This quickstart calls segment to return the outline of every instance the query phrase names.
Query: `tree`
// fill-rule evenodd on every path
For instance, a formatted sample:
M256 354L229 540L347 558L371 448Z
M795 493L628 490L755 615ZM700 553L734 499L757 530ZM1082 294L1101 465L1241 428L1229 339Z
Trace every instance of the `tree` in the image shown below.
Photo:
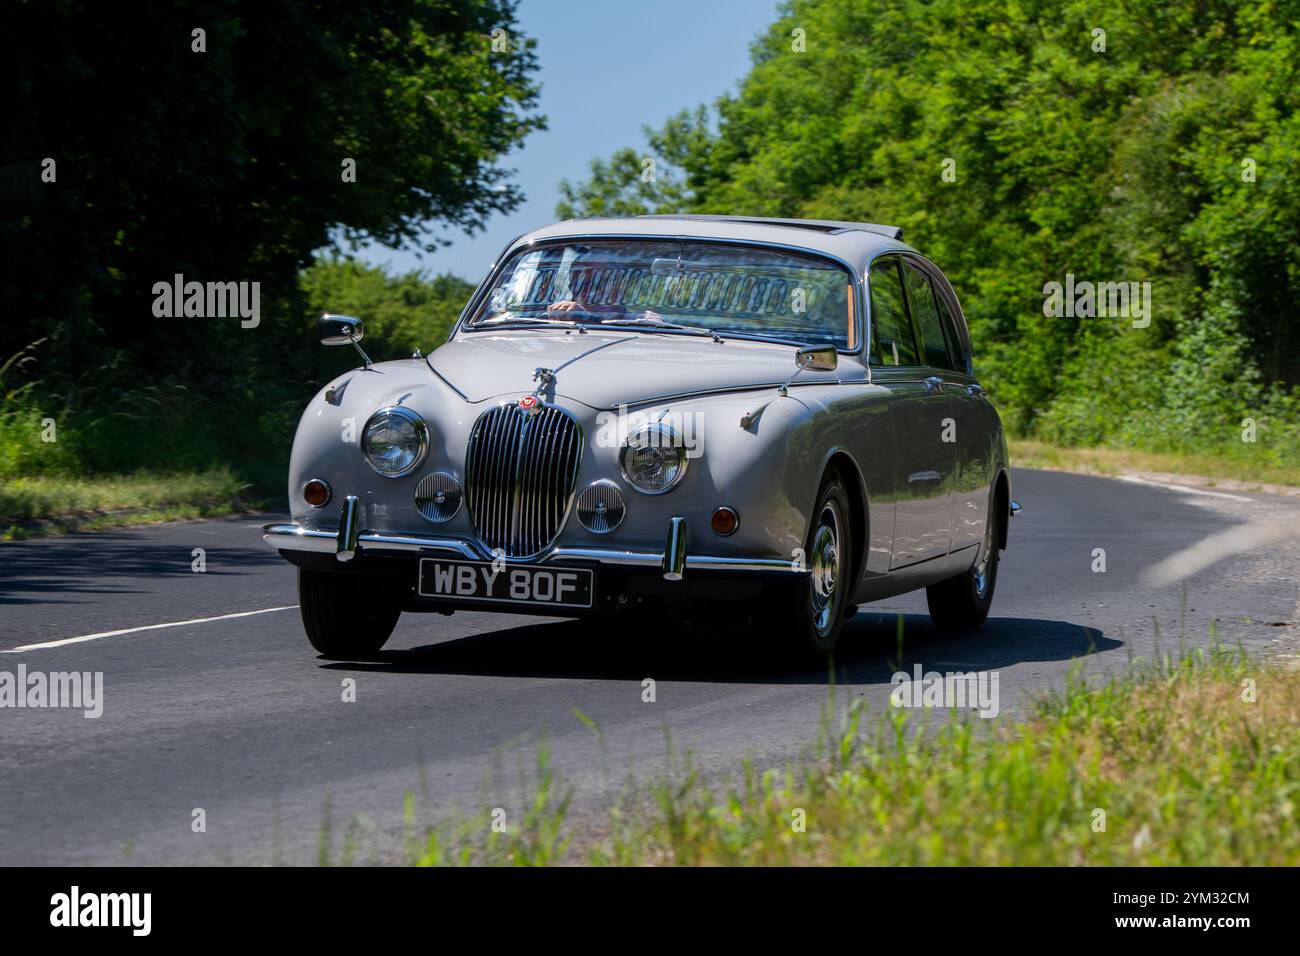
M183 0L130 14L127 7L56 0L6 8L6 68L17 75L0 117L0 187L6 190L0 218L0 356L47 334L46 372L68 382L99 364L106 352L129 351L139 369L220 368L236 353L266 351L276 330L230 338L209 321L155 319L152 286L179 273L193 281L259 282L267 314L293 315L282 303L296 294L295 275L317 249L365 238L432 251L430 220L475 231L490 213L513 209L521 199L499 159L544 121L536 115L532 44L516 32L511 0L396 0L319 5L280 0ZM52 159L53 182L40 179Z
M671 200L681 211L875 221L902 225L907 239L940 263L954 282L977 343L976 365L1012 430L1073 442L1111 441L1169 448L1190 440L1241 445L1235 425L1247 414L1273 416L1294 434L1299 430L1287 391L1300 382L1300 353L1294 334L1300 297L1300 113L1300 63L1296 0L1211 0L1184 6L1137 0L1099 8L1081 0L1012 4L997 0L790 0L752 47L752 66L737 92L647 133L647 154L677 172ZM1067 274L1095 281L1152 282L1153 322L1139 331L1123 318L1045 317L1043 286ZM595 162L591 182L566 185L567 211L575 215L646 205L617 163Z

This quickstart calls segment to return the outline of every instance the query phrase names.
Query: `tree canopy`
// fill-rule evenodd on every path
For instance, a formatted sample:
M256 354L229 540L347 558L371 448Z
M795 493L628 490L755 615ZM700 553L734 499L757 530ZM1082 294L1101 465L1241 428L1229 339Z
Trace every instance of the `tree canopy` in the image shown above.
M500 160L539 125L532 45L517 33L511 0L393 0L321 5L279 0L193 0L143 7L54 0L7 6L5 70L14 76L0 126L0 302L0 356L47 335L42 357L47 376L71 377L97 367L103 354L127 352L141 369L172 367L177 362L210 366L213 351L268 352L277 332L273 327L211 349L210 337L234 334L205 322L158 320L150 312L153 284L182 273L187 281L259 282L263 298L282 307L315 250L367 237L392 245L432 250L429 222L475 230L490 213L510 210L522 199Z
M1184 5L1138 0L1102 5L1076 0L791 0L752 46L752 67L736 92L649 131L646 150L626 149L594 165L589 182L563 184L562 215L684 211L877 221L904 226L905 237L942 266L955 284L974 333L977 366L1013 429L1065 441L1176 447L1188 441L1236 442L1243 418L1257 419L1267 454L1292 454L1300 443L1296 325L1300 272L1299 4L1291 0L1210 0ZM1044 316L1044 286L1069 274L1092 281L1152 282L1153 322L1144 329L1124 319ZM655 159L655 182L640 177L645 158Z

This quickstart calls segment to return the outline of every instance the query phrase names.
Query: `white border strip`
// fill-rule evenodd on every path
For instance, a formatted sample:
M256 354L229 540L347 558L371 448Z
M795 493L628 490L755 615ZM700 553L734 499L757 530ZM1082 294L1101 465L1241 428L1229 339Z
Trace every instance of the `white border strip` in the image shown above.
M299 608L299 605L291 605L182 621L163 623L110 631L21 646L6 650L1 653L19 653L42 649L56 648L106 638L149 631L239 618Z
M1177 484L1159 482L1134 476L1120 475L1118 479L1126 482L1160 488L1188 494L1207 496L1231 500L1249 502L1255 500L1245 496L1213 491Z

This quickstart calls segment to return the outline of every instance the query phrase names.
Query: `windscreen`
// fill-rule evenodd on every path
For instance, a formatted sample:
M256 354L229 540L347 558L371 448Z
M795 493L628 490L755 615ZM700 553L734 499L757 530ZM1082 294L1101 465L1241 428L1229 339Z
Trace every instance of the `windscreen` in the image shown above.
M511 256L468 327L477 328L514 324L524 326L557 322L685 326L850 349L855 348L850 277L843 266L814 254L732 244L693 241L585 239L520 249Z

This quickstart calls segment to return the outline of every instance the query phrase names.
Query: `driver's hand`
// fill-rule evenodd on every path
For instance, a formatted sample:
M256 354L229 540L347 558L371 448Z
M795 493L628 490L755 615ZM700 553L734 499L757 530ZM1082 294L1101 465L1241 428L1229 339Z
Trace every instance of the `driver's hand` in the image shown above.
M561 300L550 304L547 311L548 316L565 316L566 313L575 312L586 313L587 309L582 303L576 300L568 299L570 300Z

